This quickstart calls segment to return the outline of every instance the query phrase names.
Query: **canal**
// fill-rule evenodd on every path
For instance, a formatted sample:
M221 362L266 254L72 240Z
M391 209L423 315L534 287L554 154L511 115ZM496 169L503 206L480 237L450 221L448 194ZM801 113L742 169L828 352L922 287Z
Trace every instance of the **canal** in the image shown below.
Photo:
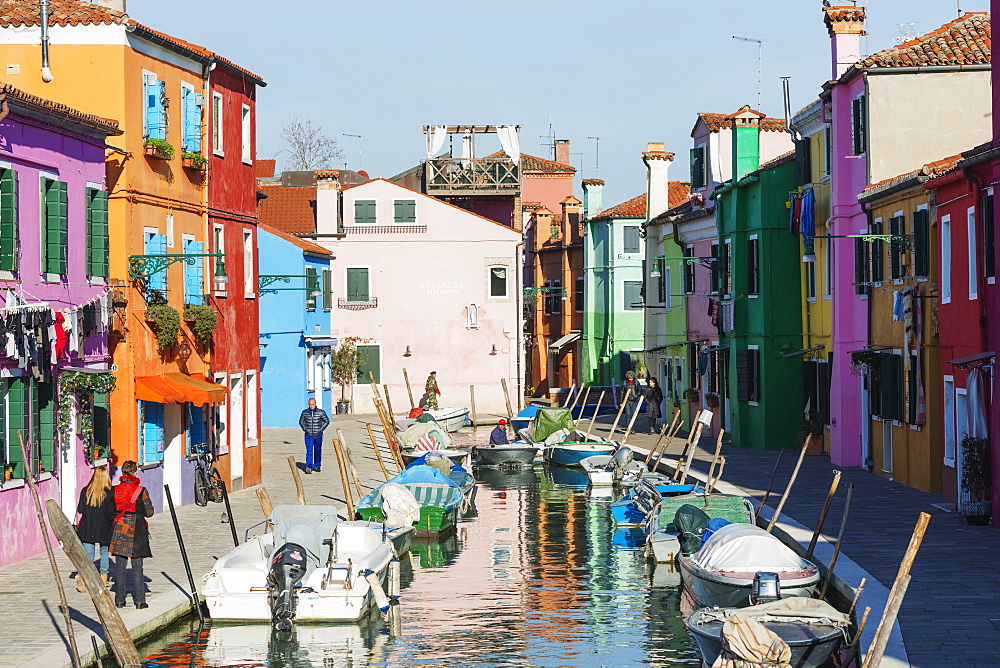
M526 470L478 469L476 501L452 535L439 541L416 540L409 555L403 555L401 603L388 623L378 613L356 625L300 625L290 634L271 633L269 626L210 626L199 630L197 620L179 622L141 645L147 668L258 666L272 668L351 668L367 666L523 666L552 667L701 666L698 651L685 632L680 611L680 577L666 565L649 562L634 530L615 530L609 511L610 496L596 496L588 490L584 473L538 465Z

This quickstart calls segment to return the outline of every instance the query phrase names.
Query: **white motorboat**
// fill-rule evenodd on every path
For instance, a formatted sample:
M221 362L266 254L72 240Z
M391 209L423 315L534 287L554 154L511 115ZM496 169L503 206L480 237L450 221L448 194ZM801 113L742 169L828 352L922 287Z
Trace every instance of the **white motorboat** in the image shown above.
M621 447L612 455L606 454L590 456L580 461L580 465L584 468L592 486L611 486L621 483L625 477L637 479L647 470L644 464L633 459L634 455L633 451L627 447Z
M469 408L441 408L443 409L424 410L424 414L431 416L439 426L449 432L455 432L465 426L468 419ZM418 418L411 418L407 415L393 416L398 429L405 430L418 422Z
M202 593L205 597L208 613L217 622L270 622L277 630L290 631L293 622L348 622L357 620L374 607L387 607L385 584L398 547L407 550L413 526L390 527L383 524L361 521L339 521L335 506L283 505L274 508L269 519L274 528L273 532L254 536L219 559L203 580Z
M372 663L372 657L388 639L387 635L379 635L379 625L374 624L371 616L367 616L358 624L318 625L314 624L300 625L288 633L266 633L257 625L213 624L196 639L205 644L198 664L209 668L258 668L265 665L297 665L304 653L322 665L336 666L340 668L365 668Z

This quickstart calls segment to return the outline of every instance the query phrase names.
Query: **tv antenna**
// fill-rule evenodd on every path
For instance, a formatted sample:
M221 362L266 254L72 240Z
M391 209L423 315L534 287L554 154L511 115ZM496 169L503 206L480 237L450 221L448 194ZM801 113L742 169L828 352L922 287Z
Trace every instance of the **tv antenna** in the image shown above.
M898 24L899 31L898 35L893 39L896 44L902 44L917 38L919 34L916 28L916 22L912 22L910 23L906 23Z
M552 161L556 159L555 138L556 137L551 117L550 115L549 124L549 131L547 135L540 136L540 138L548 140L541 145L551 148Z
M757 89L757 98L758 98L756 110L761 111L761 89L762 67L762 45L765 40L754 38L738 36L733 35L733 39L746 42L756 43L758 50L758 66Z
M356 138L358 139L359 160L359 164L358 168L359 172L362 168L362 144L363 136L358 134L354 134L342 133L342 136Z
M599 145L600 137L593 136L587 138L595 140L595 176L599 175Z

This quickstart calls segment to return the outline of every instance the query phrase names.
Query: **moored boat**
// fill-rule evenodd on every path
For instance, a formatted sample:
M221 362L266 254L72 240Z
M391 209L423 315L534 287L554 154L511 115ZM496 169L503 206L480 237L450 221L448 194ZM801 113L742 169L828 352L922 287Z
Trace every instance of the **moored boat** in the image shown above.
M515 443L503 445L482 445L473 447L473 456L476 463L480 466L530 466L534 461L538 452L537 446L529 443Z
M383 492L390 483L407 489L418 509L418 515L413 521L415 536L435 536L454 527L465 498L462 488L447 476L431 466L421 465L406 469L398 475L369 493L358 502L357 512L365 520L382 521L387 515L388 510L383 507L385 499Z
M669 561L681 551L678 541L679 532L674 523L676 512L682 505L690 505L701 510L710 518L717 518L732 523L753 523L754 508L748 499L737 495L711 494L689 494L663 498L657 512L651 515L648 527L649 534L648 541L656 561L663 564Z
M428 454L433 453L451 459L452 463L467 469L471 464L471 454L468 450L453 448L446 449L424 450L414 450L402 451L401 454L404 464L407 468L421 461Z
M580 464L587 473L591 486L612 486L621 482L626 475L637 479L647 469L643 463L633 460L633 451L627 447L621 447L614 454L602 455L594 455L581 460Z
M612 443L584 442L564 442L545 447L543 458L551 464L563 466L581 466L582 460L595 455L609 455L614 451L616 446Z

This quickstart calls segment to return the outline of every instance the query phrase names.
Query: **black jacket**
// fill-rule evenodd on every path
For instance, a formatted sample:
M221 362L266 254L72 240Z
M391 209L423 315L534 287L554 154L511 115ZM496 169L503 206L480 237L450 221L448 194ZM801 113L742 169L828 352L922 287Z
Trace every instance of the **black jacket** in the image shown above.
M328 425L330 424L330 420L326 412L321 408L311 409L306 408L300 415L299 422L300 428L304 431L306 436L321 436Z
M647 386L644 391L647 407L646 409L647 417L654 417L659 418L661 414L660 407L663 400L663 394L661 389L658 385L654 387Z
M109 489L101 506L95 507L86 504L86 488L83 488L80 495L77 511L81 516L78 528L78 535L82 543L90 543L104 545L110 545L113 525L117 512L115 504L113 491Z

